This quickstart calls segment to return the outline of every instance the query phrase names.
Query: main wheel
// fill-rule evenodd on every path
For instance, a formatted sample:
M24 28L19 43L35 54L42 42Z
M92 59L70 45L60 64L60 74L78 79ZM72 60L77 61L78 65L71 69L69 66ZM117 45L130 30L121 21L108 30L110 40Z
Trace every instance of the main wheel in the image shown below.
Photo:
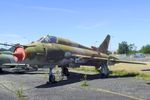
M3 72L2 68L0 68L0 73Z
M67 67L63 67L62 70L62 75L67 76L69 76L69 72Z
M106 64L105 62L101 64L100 68L100 72L101 78L107 78L109 75L109 69L107 63Z

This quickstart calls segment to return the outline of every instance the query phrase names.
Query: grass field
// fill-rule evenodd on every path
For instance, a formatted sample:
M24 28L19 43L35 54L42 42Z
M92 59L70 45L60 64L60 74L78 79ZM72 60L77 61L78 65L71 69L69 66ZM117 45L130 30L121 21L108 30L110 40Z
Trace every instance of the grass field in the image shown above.
M121 63L113 65L115 66L110 66L109 69L113 71L122 70L124 70L128 72L133 72L143 74L150 75L150 71L141 71L144 69L150 69L150 62L144 62L148 65L133 64L127 64Z
M115 75L118 76L130 76L130 75L135 77L139 79L141 79L150 80L150 71L141 71L144 69L150 69L150 62L144 62L148 65L133 64L126 64L122 63L116 64L112 66L109 66L110 71L112 72L111 75L112 77L112 75L115 76ZM86 66L82 66L79 68L75 68L72 70L80 71L89 72L93 72L98 73L98 71L94 68L96 67Z

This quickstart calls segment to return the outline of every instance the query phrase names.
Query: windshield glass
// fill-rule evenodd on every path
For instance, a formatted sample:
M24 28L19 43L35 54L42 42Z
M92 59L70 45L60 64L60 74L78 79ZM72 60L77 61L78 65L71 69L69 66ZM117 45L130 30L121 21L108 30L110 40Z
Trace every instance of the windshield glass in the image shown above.
M56 43L57 42L57 38L56 37L47 35L48 36L45 36L41 38L38 40L37 39L38 42L47 43Z

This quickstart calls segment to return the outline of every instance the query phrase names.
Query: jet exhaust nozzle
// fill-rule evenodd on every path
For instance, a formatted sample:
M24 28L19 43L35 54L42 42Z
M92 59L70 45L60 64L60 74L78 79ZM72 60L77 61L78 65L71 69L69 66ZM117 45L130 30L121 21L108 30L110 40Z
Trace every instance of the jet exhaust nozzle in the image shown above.
M13 57L16 62L20 62L24 60L26 56L24 48L20 46L16 47L13 53Z

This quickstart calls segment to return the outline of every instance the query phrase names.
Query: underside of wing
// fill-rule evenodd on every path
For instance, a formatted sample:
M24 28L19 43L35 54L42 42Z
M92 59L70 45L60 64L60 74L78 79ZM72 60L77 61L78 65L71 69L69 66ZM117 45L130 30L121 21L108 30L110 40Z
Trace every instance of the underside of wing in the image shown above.
M91 59L96 60L104 60L104 61L108 60L108 58L100 57L90 56L84 55L74 54L71 56L83 59L88 59L93 60Z
M107 57L109 58L101 57L89 56L85 55L81 55L77 54L78 55L74 54L71 56L76 57L83 59L86 59L100 61L108 61L114 63L112 64L121 63L125 63L132 64L136 64L147 65L145 63L133 61L129 61L119 60L118 58L111 56Z

